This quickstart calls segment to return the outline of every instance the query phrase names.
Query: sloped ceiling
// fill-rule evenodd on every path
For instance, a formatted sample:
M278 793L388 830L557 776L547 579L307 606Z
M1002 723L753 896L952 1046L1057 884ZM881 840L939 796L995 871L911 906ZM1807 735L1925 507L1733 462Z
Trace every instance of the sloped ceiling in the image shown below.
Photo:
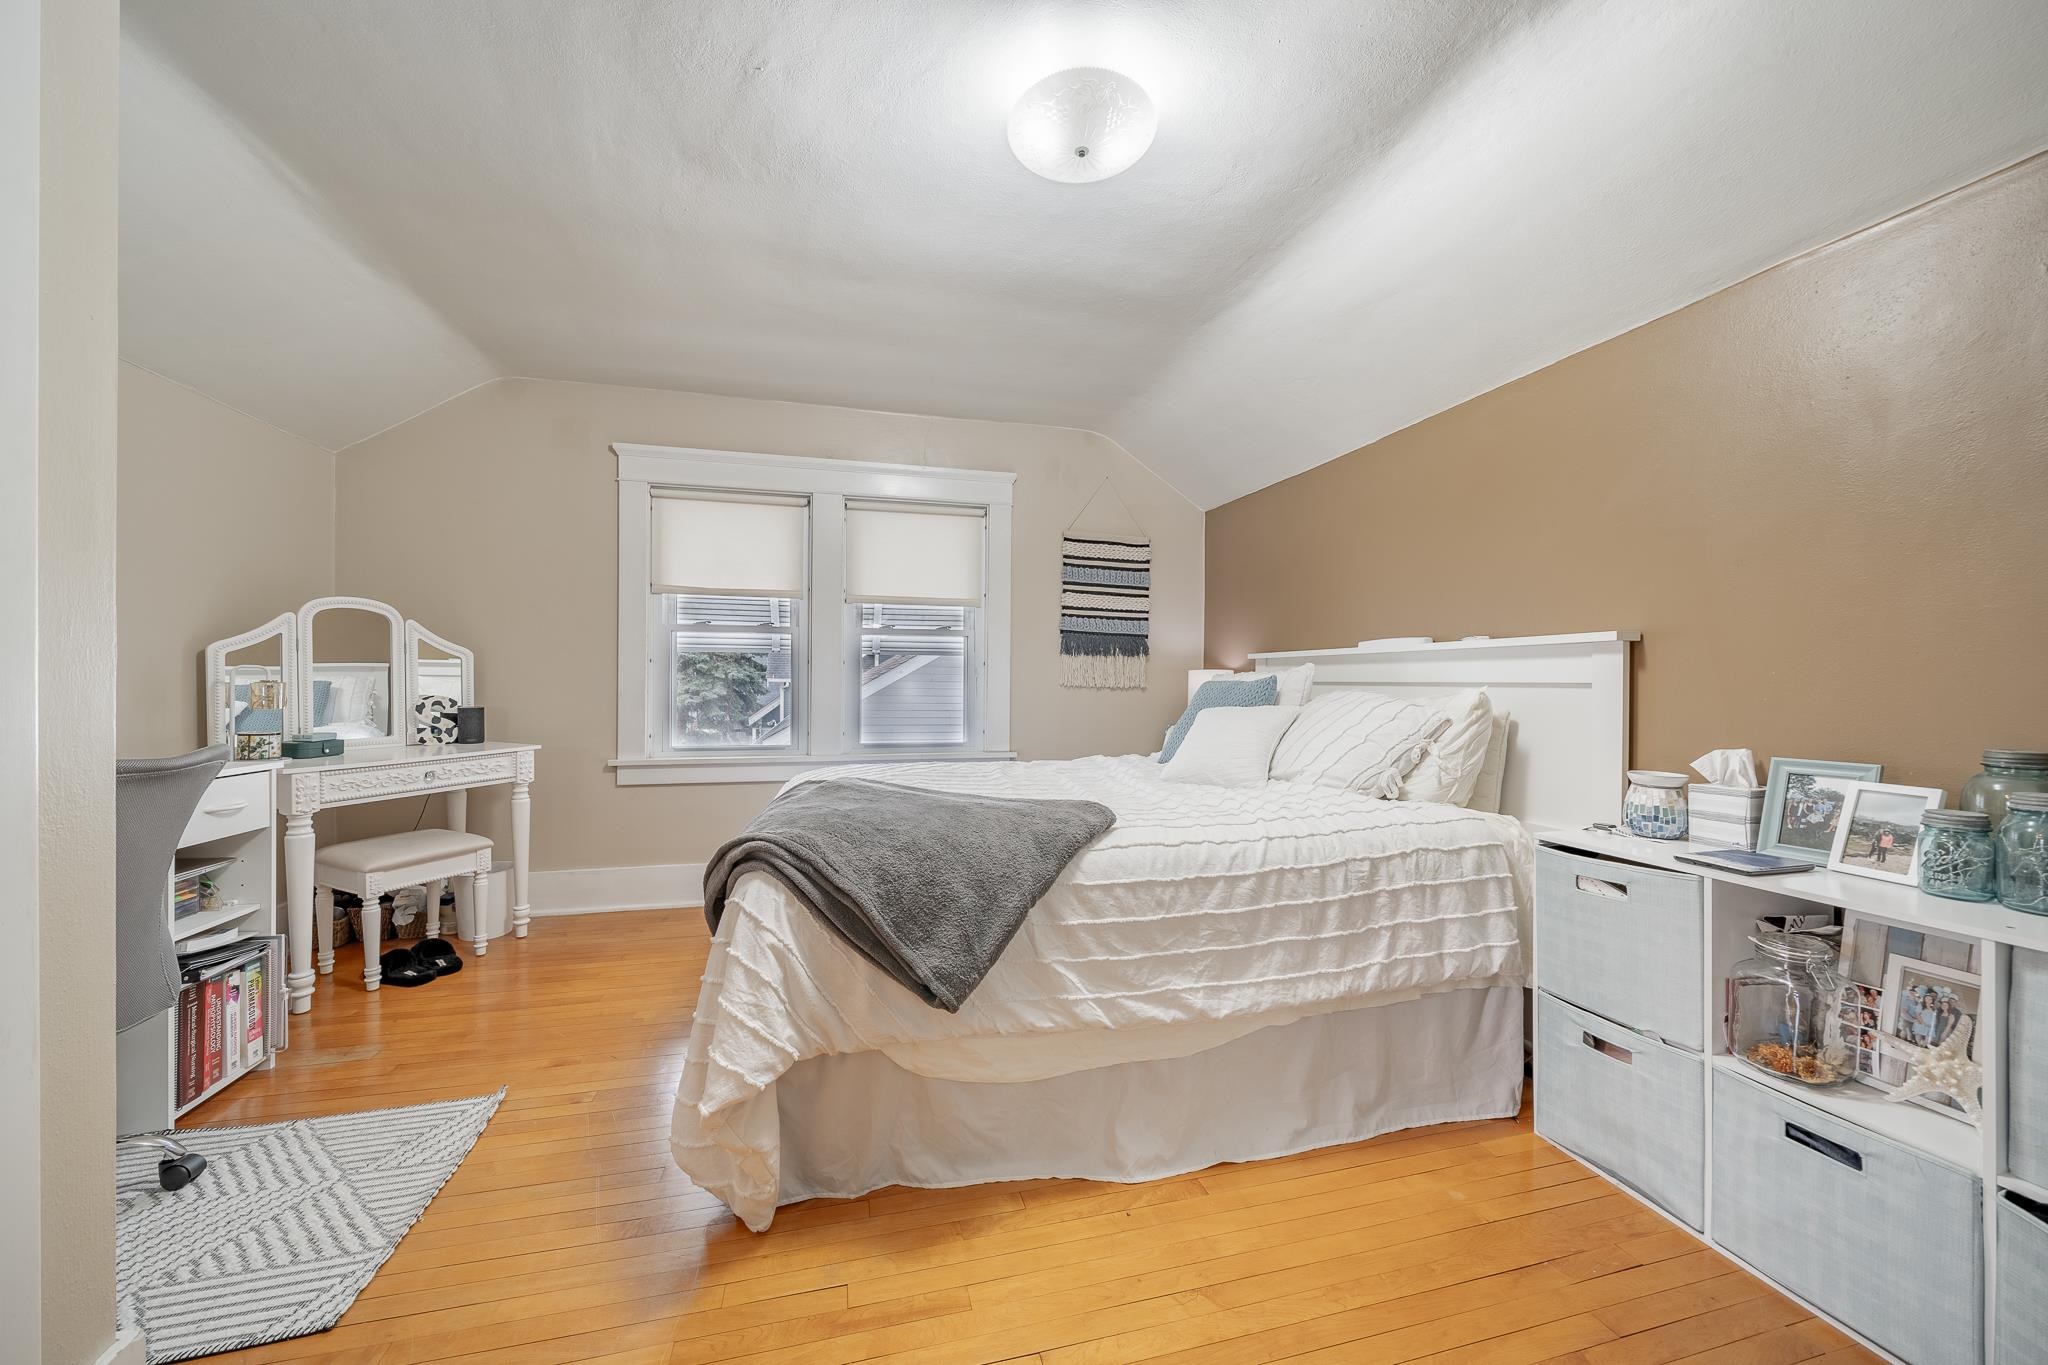
M1205 507L1302 470L2048 146L2048 7L2037 0L1531 0L1139 0L994 5L984 0L297 0L130 0L125 8L122 330L126 357L328 447L341 449L489 377L515 374L1086 427L1107 433ZM1077 187L1039 180L1013 161L1003 137L1009 103L1038 75L1081 63L1123 69L1154 94L1162 129L1148 157L1117 179Z

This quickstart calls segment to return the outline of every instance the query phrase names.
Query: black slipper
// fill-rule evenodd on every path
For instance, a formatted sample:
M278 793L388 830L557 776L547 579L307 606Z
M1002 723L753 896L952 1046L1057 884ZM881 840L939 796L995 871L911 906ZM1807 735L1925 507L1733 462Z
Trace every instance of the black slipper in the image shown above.
M382 984L408 988L431 983L435 978L435 970L421 964L410 949L397 949L383 953L380 958Z
M433 937L422 940L411 950L419 966L437 976L449 975L462 970L463 963L454 946L446 938Z

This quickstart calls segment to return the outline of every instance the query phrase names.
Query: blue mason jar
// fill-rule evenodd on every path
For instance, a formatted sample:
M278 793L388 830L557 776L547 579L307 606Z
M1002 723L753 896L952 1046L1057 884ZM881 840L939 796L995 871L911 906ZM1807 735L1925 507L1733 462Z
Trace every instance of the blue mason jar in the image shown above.
M2048 915L2048 793L2016 792L2008 797L2005 817L1998 827L1997 844L1999 901L2015 910Z
M1978 810L1933 809L1923 813L1920 843L1919 882L1922 890L1934 896L1966 901L1987 902L1996 899L1995 851L1991 817Z
M1982 771L1966 780L1956 803L1959 809L1980 811L1989 815L1992 829L1996 830L2004 816L2008 797L2020 793L2048 793L2048 752L2012 749L1987 749L1981 754Z

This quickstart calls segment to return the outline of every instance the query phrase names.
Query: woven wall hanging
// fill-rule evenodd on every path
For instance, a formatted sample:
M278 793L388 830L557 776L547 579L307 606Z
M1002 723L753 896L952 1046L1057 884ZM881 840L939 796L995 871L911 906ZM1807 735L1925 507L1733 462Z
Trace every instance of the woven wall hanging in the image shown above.
M1063 687L1103 689L1140 689L1146 685L1149 656L1151 549L1149 540L1106 478L1063 535L1061 572L1060 681ZM1104 492L1122 514L1121 523L1107 519Z

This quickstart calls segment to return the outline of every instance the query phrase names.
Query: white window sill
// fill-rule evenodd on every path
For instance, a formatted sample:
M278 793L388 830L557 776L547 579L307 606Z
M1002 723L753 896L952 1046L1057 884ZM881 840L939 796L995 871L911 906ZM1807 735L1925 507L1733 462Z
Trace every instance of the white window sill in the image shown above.
M826 756L808 755L749 757L723 754L713 757L660 756L656 757L619 757L610 761L618 786L777 783L815 769L848 765L923 762L999 762L1016 760L1016 753L945 749L916 751L880 751Z

